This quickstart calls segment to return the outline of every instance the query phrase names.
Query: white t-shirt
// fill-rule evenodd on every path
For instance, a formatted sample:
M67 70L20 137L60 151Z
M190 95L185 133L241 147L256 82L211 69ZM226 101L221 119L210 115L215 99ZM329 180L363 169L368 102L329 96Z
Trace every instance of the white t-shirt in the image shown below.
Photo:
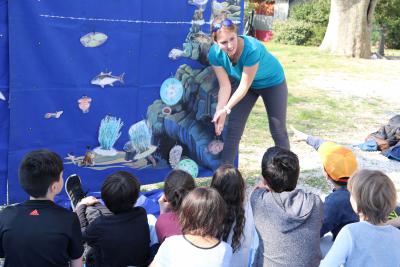
M169 237L162 243L154 259L153 263L158 267L185 267L189 266L194 267L228 267L232 256L232 248L225 241L221 241L216 245L210 248L201 248L196 246L187 240L181 235Z
M342 265L352 267L352 266L356 267L360 266L365 267L373 267L377 266L382 267L396 267L400 266L400 230L390 225L380 226L373 225L367 222L363 221L361 222L349 224L343 227L336 238L333 245L327 255L321 262L320 267L334 267Z

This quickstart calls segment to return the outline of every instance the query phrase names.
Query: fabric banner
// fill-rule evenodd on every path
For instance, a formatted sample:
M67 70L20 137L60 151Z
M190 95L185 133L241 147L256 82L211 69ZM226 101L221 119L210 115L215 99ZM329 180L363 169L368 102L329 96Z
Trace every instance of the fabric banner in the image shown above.
M0 101L1 134L0 151L0 183L1 202L6 203L7 179L9 203L21 202L27 198L18 183L18 166L26 153L35 149L47 148L58 153L64 160L64 178L73 173L81 176L84 188L91 193L97 193L105 176L121 169L134 173L142 184L160 182L172 168L181 168L196 176L208 176L220 163L220 152L223 146L223 138L215 137L211 118L216 106L218 83L207 59L208 50L212 42L209 36L209 20L222 12L241 26L243 2L239 1L223 1L191 0L187 1L77 0L41 0L37 1L0 1L0 89L5 99ZM56 201L64 203L67 197L63 192Z

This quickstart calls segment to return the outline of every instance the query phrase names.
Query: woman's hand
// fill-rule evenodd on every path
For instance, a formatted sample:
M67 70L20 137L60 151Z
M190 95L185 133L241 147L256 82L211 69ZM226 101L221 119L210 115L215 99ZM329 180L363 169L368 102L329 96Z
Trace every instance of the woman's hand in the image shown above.
M226 118L227 115L225 110L223 109L218 109L215 113L212 121L214 124L215 128L215 132L217 136L221 135L222 131L223 131Z

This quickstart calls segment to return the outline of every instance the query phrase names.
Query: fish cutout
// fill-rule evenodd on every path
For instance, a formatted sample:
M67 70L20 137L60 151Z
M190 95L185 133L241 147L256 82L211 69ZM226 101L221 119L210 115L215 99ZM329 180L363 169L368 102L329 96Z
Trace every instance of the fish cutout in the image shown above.
M6 99L3 93L1 91L0 93L0 100L6 101Z
M68 152L67 157L63 158L72 162L72 164L77 165L78 165L79 161L78 157L74 156L73 154L69 154Z
M169 155L169 162L171 166L173 169L176 168L177 164L180 162L183 150L183 149L180 145L176 145L170 150Z
M91 84L96 85L98 85L103 88L107 85L113 86L113 84L117 81L122 82L120 83L124 84L124 77L125 73L123 73L119 76L113 76L110 71L106 73L102 72L100 74L95 77L91 80Z
M80 110L84 113L88 113L89 111L90 106L91 104L92 98L91 98L87 96L83 96L76 102L78 102L78 106Z
M223 150L224 144L222 141L218 140L212 140L208 145L206 149L206 152L211 153L209 154L217 155Z
M176 60L177 58L182 56L184 52L185 51L178 49L174 48L169 52L168 57L171 59Z
M80 40L81 44L85 47L94 48L92 47L97 47L103 44L108 38L109 37L105 34L100 32L91 32L81 37Z
M63 113L63 111L58 111L54 113L46 113L44 116L44 118L48 119L51 118L56 118L56 119L60 118L60 117Z

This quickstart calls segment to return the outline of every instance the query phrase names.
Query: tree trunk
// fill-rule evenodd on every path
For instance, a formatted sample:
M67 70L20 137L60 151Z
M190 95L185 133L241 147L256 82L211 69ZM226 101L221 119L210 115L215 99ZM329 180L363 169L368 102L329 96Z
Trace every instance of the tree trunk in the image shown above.
M331 0L331 8L327 30L320 48L334 54L362 58L370 58L371 54L371 35L373 14L378 0Z
M380 33L379 46L378 53L380 56L384 56L385 39L385 26L382 25L380 28Z

